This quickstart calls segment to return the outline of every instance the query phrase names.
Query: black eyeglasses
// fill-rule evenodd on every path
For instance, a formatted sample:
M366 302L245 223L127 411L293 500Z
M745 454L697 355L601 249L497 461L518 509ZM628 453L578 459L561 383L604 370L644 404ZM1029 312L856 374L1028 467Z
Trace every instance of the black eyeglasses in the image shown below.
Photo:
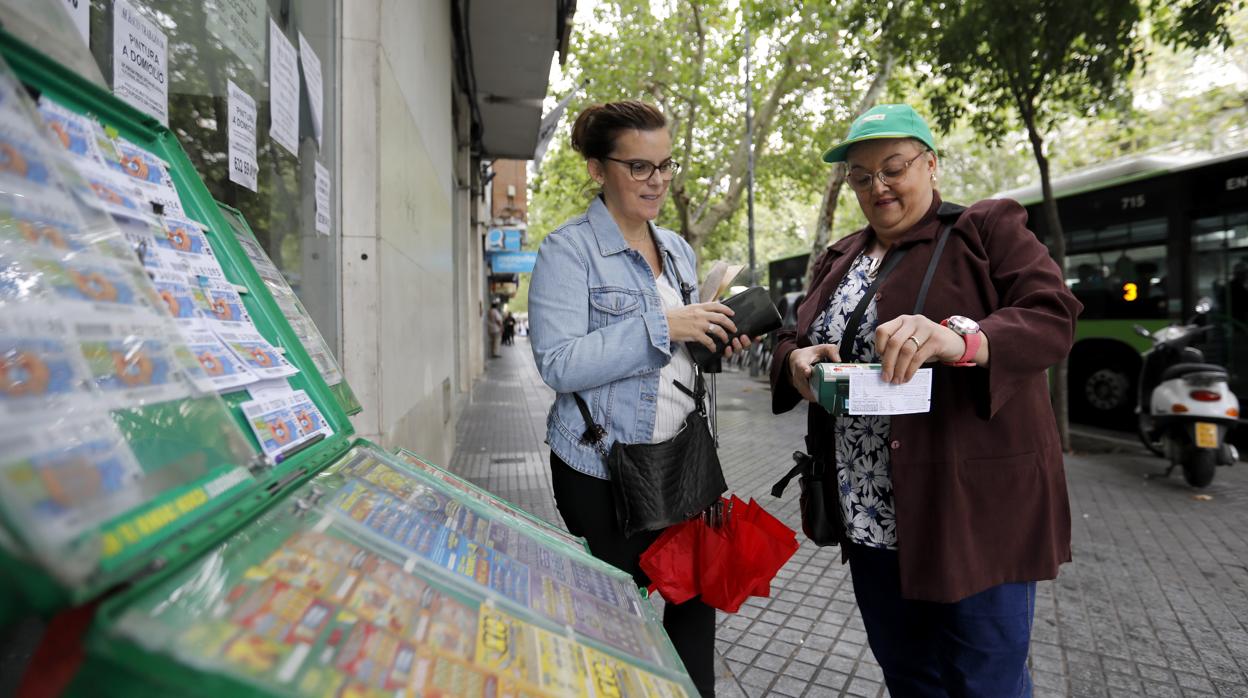
M604 156L603 159L627 165L632 179L636 181L648 181L657 170L664 181L669 181L679 172L681 165L675 161L667 160L657 165L645 160L625 160Z
M846 179L852 190L859 191L865 191L871 188L876 178L885 186L891 186L903 179L910 165L920 157L932 151L925 149L909 160L899 161L900 156L896 156L888 161L882 169L877 172L869 172L864 169L851 170Z

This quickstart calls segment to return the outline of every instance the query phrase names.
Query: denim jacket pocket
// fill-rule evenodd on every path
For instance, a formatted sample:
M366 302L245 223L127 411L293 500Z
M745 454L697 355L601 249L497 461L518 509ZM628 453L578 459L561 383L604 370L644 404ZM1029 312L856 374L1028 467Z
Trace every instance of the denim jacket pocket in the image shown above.
M599 287L590 289L590 302L591 308L590 327L591 331L639 314L644 294L640 291L616 287Z

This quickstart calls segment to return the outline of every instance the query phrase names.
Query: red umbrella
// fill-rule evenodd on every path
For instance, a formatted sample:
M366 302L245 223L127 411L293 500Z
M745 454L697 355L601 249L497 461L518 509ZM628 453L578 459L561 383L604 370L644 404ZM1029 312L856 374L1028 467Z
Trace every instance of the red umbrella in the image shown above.
M795 532L769 514L754 499L747 503L734 496L729 500L721 500L722 520L711 526L703 517L669 527L641 557L641 566L652 581L651 590L658 590L669 602L681 604L699 593L706 604L734 614L748 596L769 596L770 581L798 548Z

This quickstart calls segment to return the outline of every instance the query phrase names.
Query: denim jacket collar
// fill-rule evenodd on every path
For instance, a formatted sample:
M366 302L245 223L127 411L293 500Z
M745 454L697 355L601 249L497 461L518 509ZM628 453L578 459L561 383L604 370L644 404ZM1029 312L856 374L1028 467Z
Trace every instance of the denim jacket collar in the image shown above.
M600 253L604 257L622 252L630 248L613 217L605 204L603 197L600 193L592 199L588 211L588 219ZM674 257L664 244L653 221L649 221L647 225L664 263L664 273L677 289L680 290L680 284L685 281L675 269Z

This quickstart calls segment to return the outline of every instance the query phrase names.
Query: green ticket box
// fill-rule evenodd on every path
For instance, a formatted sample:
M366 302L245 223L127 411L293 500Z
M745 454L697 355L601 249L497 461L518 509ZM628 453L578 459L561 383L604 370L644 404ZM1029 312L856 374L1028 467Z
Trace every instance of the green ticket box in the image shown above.
M0 33L0 387L0 620L33 610L45 614L102 597L72 694L217 696L580 695L692 696L696 694L652 607L630 576L590 556L580 540L403 449L395 455L356 437L348 415L361 409L325 341L238 211L215 202L172 132L9 35Z

